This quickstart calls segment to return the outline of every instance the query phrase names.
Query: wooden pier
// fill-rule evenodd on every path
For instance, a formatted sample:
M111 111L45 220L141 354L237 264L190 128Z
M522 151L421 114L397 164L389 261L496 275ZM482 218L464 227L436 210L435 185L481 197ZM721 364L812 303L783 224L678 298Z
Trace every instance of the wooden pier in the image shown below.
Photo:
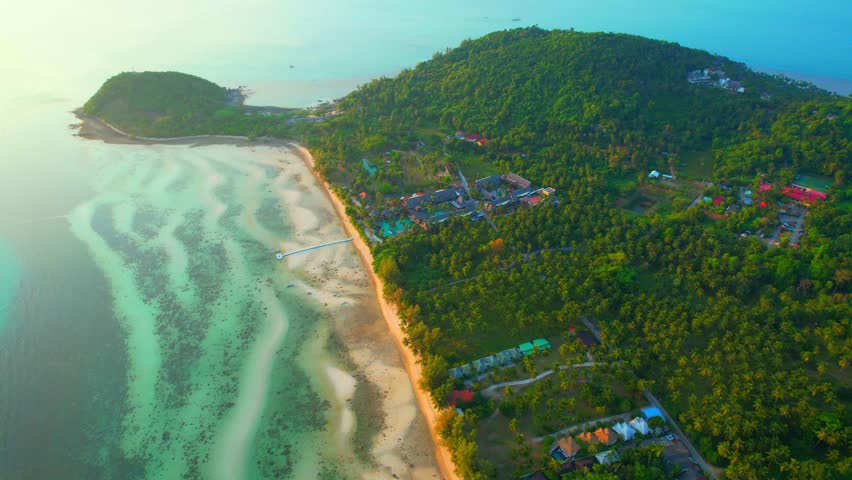
M352 237L344 239L330 242L329 242L304 248L281 254L281 258L309 251L329 246L350 242L352 241Z

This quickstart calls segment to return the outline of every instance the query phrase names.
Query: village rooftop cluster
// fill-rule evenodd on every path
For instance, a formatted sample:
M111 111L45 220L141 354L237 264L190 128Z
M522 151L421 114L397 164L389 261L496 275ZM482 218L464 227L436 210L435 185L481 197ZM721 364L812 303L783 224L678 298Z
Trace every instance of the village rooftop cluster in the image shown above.
M454 216L470 216L474 221L483 217L485 212L508 213L522 206L536 206L546 197L554 195L555 189L548 187L535 189L530 181L512 173L496 175L477 180L475 184L476 193L481 200L474 199L472 194L463 184L458 182L449 188L429 193L420 192L400 198L409 219L425 228L431 223L440 223Z
M701 85L709 85L740 93L745 93L745 88L740 81L731 80L724 71L717 67L707 68L691 71L687 75L687 81L692 84Z

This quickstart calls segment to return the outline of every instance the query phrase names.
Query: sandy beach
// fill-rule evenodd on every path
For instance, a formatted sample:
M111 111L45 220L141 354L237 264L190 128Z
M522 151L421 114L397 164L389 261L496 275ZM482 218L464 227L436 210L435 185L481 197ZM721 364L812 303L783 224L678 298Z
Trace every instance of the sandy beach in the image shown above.
M428 392L420 387L421 367L412 351L404 343L404 336L396 306L389 303L383 296L383 284L381 280L372 270L373 258L369 249L345 212L345 207L342 202L315 170L315 165L313 157L305 147L292 142L291 146L299 152L309 170L313 173L318 183L322 186L334 208L339 220L343 225L348 235L353 238L353 245L356 249L363 265L364 269L368 274L383 316L390 332L403 359L420 410L426 419L435 448L436 458L441 472L445 479L458 479L450 453L440 438L435 428L438 412L431 403Z
M404 478L422 480L438 478L457 479L451 457L434 428L438 413L431 404L428 393L419 387L421 369L414 355L403 343L404 336L395 306L388 303L382 296L382 281L372 272L372 257L370 251L346 215L344 205L314 169L314 161L309 151L296 143L275 139L259 139L225 136L203 136L174 139L151 139L128 136L101 121L80 115L79 137L118 144L219 145L224 144L243 147L280 147L294 154L270 160L270 166L282 169L281 182L276 189L297 231L293 238L283 241L270 238L267 242L284 251L340 239L342 227L358 254L360 262L351 257L347 246L316 250L309 255L289 256L281 268L304 272L305 282L297 285L325 308L333 331L319 334L300 362L307 370L312 370L314 387L337 399L333 407L329 440L343 451L352 450L353 441L369 438L372 444L366 446L375 466L361 470L362 478L377 479ZM351 362L343 365L329 353L326 343L331 336L341 341L341 354ZM325 195L330 204L316 204L317 195ZM357 376L367 381L370 388L357 387ZM423 420L416 414L422 412Z

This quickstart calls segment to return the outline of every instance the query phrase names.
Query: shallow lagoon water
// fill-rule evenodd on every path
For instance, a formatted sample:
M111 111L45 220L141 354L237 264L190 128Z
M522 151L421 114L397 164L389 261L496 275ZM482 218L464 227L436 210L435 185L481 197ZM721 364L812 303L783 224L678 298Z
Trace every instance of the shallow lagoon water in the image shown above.
M4 334L0 335L0 479L141 479L392 478L430 478L436 470L426 426L409 399L394 410L382 407L380 385L370 384L349 349L364 358L362 364L405 380L400 359L377 311L367 278L351 245L343 244L278 261L274 253L342 238L343 234L330 206L299 157L284 147L110 145L74 137L67 126L75 117L48 103L28 121L10 126L4 152L27 152L5 158L0 217L4 286L15 284ZM407 419L396 430L395 444L374 451L385 416L401 414ZM37 136L43 126L50 126L47 143ZM372 328L366 339L358 332Z
M342 234L332 214L317 217L312 225L295 226L293 215L304 215L320 197L305 197L295 169L275 165L286 153L225 147L139 147L104 145L75 138L66 126L76 120L66 112L81 105L107 77L123 70L176 70L200 75L227 86L249 85L255 103L294 106L340 96L375 76L392 74L463 40L495 30L531 25L589 31L620 31L670 40L720 53L749 64L839 82L838 91L848 93L852 63L841 54L851 45L848 2L687 2L673 6L668 2L491 1L421 3L379 0L356 3L341 0L220 2L214 10L206 4L157 0L141 5L94 0L85 5L17 2L5 11L0 47L4 54L0 97L0 207L0 476L3 480L180 478L180 471L206 478L233 478L382 476L353 456L360 440L373 441L363 422L379 402L366 395L361 370L387 375L378 393L387 395L387 385L406 382L385 330L353 253L344 246L323 252L318 265L309 266L307 257L275 263L273 251L337 239ZM405 479L412 463L423 478L432 478L422 419L392 435L377 459ZM361 287L337 285L334 295L316 289L343 264ZM358 378L352 410L337 402L340 373ZM391 416L419 419L411 401L400 401ZM355 369L338 351L337 337L367 368ZM361 309L354 317L329 307L345 300ZM399 438L413 443L402 456L394 448Z
M316 334L320 315L304 288L286 288L301 278L272 256L291 227L285 208L258 209L267 199L280 197L276 159L283 151L213 146L195 148L168 146L108 146L93 161L95 195L69 214L72 233L85 244L112 286L115 313L127 334L128 374L127 401L116 454L144 466L144 478L209 478L213 479L284 478L300 463L321 464L337 457L333 449L314 447L323 443L327 419L328 403L306 378L316 373L300 367L295 357Z

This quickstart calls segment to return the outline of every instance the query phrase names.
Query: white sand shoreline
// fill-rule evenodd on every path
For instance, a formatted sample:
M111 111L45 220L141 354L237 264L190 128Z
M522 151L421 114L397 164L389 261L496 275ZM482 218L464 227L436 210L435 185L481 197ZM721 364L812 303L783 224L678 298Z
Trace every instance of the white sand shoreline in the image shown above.
M438 413L430 401L429 393L420 387L421 367L412 351L404 343L404 333L402 329L396 306L389 303L383 296L383 282L372 270L373 259L370 250L345 212L345 207L342 202L315 170L315 165L312 154L303 146L291 141L290 146L299 152L307 167L314 176L317 182L322 186L347 234L353 238L352 244L356 249L373 288L382 313L390 332L401 355L420 410L426 419L435 449L436 460L443 476L447 480L458 480L450 453L435 429Z
M217 145L283 147L297 154L314 178L318 189L325 194L347 236L351 236L366 276L374 293L383 318L394 341L395 346L400 355L416 401L416 405L424 417L434 448L434 455L442 477L447 480L458 479L449 451L443 444L435 428L438 412L432 405L428 393L420 387L421 369L413 353L404 343L404 338L396 308L384 299L382 281L372 272L372 255L368 247L345 213L345 208L342 202L315 170L313 157L306 148L292 141L273 139L250 140L246 137L226 136L199 136L162 139L130 136L99 120L75 112L82 121L79 137L101 140L106 143L150 145ZM390 438L383 441L381 437L390 435L404 435L410 427L413 419L406 411L405 405L390 405L385 401L382 405L387 417L383 433L373 446L377 459L382 463L399 465L400 461L393 452L394 444ZM392 385L381 385L390 378L386 375L367 373L368 380L378 388L391 388L389 396L397 402L407 403ZM302 222L297 221L301 232L304 226L309 231L322 225L313 213L292 204L299 212ZM344 389L336 391L339 401L351 396L345 386L349 380L338 382L346 373L326 370L328 381ZM350 425L340 425L337 434L349 434L354 427L354 419L349 419ZM306 266L297 260L291 267L300 268ZM320 296L332 296L324 292L315 291ZM323 256L332 254L326 251Z

